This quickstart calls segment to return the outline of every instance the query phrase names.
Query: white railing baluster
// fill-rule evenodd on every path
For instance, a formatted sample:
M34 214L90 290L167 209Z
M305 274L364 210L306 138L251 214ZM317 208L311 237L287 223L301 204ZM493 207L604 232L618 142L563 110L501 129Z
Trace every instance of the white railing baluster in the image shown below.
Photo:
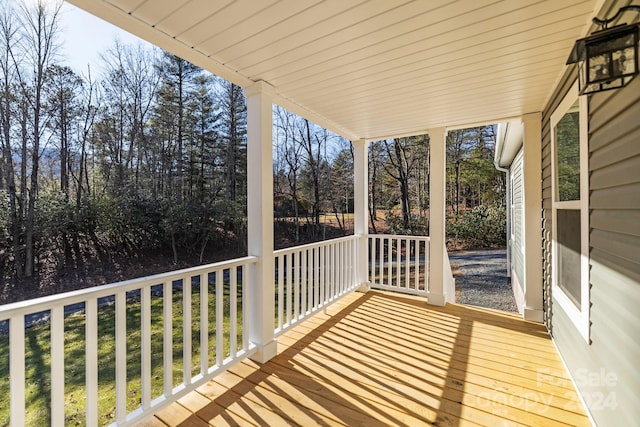
M278 319L278 329L282 329L284 322L285 324L284 317L284 269L285 271L284 260L285 256L283 255L277 257L278 279L277 283L277 287Z
M11 316L9 328L10 338L10 344L9 348L10 354L10 419L11 425L18 426L25 426L25 325L24 315Z
M344 277L345 259L344 242L338 242L338 273L337 288L336 293L341 296L343 288L345 275Z
M325 297L322 301L323 305L326 305L327 302L331 301L332 297L331 287L332 279L331 281L333 269L332 260L332 252L331 243L325 247L325 259L326 265L323 266L323 270L325 270Z
M163 388L164 396L168 397L172 395L173 385L173 299L173 280L167 280L163 285L163 365L164 379Z
M64 306L56 306L51 311L51 360L51 426L64 426L65 415L64 402L64 384L65 380L64 357Z
M429 284L428 280L429 280L428 276L430 261L430 241L426 241L428 242L425 242L425 258L424 285L424 292L428 292L429 290Z
M358 244L355 240L349 244L350 264L349 262L350 268L350 272L349 279L350 281L349 286L354 285L360 285L360 283L356 283L355 272L355 266L358 259L356 255L356 245ZM365 281L367 276L365 272ZM367 260L368 256L363 259Z
M353 243L350 242L345 245L346 247L346 257L347 261L346 268L346 272L345 272L347 283L345 283L345 290L349 289L354 284L352 267L353 257Z
M348 261L347 268L347 283L345 289L346 290L350 289L353 285L356 285L354 277L354 264L356 259L354 255L354 248L356 241L350 242L346 245L347 249L347 257ZM365 279L366 281L367 274L365 274Z
M397 288L401 288L401 262L402 252L401 247L402 243L402 239L398 238L396 239L395 240L396 263L396 286Z
M335 244L331 244L327 247L328 253L328 296L326 300L328 302L332 301L335 295L334 291L335 275L335 270L336 270L334 258L335 250Z
M332 300L335 300L337 293L337 285L339 269L338 250L339 243L333 243L332 246L332 261L331 265L333 269L332 274Z
M126 291L121 291L116 294L116 317L115 321L116 327L116 334L115 338L116 346L116 351L115 355L116 363L116 423L124 423L127 412L127 383L126 379L127 363L127 354L126 349L127 345L126 322Z
M326 301L332 301L335 297L335 274L337 269L335 259L335 249L336 245L337 244L333 243L328 246L329 254L329 296Z
M346 291L353 285L353 281L351 275L351 267L352 247L351 242L347 242L344 246L345 262L345 270L344 272L345 282L343 286L343 290Z
M320 298L320 285L321 281L320 276L320 270L321 266L320 259L320 247L315 247L314 250L314 302L312 306L314 310L318 308L320 303L319 304Z
M368 266L367 275L369 283L374 283L375 279L374 275L376 262L376 240L374 236L369 236L368 241Z
M192 311L192 294L191 277L187 276L182 279L183 286L182 290L182 294L183 336L182 344L183 348L183 384L187 385L191 383L192 375Z
M285 259L286 271L286 317L285 321L286 325L292 325L292 282L293 276L292 271L293 265L292 267L293 261L292 263L293 254L290 253Z
M223 328L224 322L224 285L223 270L221 269L216 271L215 275L216 281L216 364L219 368L223 366L224 354L224 346L223 342L224 336L224 332Z
M393 278L394 280L392 268L393 270L393 247L394 241L393 237L388 239L387 254L388 261L387 265L388 269L387 274L388 278L387 279L389 286L393 286Z
M406 239L404 240L405 248L405 256L404 263L405 279L405 283L404 285L405 289L410 289L410 240Z
M200 359L200 372L203 376L208 373L209 365L209 337L208 335L209 331L208 306L209 302L208 285L208 273L201 273L199 278L200 282Z
M98 328L98 302L97 298L92 298L85 302L85 365L86 409L86 426L91 427L98 425Z
M249 284L251 279L249 276L251 269L247 268L246 264L243 264L241 269L242 279L242 301L241 305L242 309L242 337L243 349L245 352L248 351L250 343L249 340L249 332L250 318L251 314L248 308L248 296L247 292L249 288Z
M293 258L294 276L294 296L293 294L294 303L293 307L294 313L293 321L297 322L300 316L300 308L299 310L300 302L300 258L301 256L300 251L297 251L292 254Z
M378 238L379 244L379 269L378 267L379 274L379 278L377 283L382 284L384 284L384 264L385 260L384 255L385 255L384 250L385 240L384 238L380 238L379 240Z
M326 276L325 272L326 268L325 259L326 253L326 246L319 247L320 253L319 261L320 279L320 291L318 307L324 305L325 298L326 282Z
M348 246L347 242L341 242L341 247L340 251L341 253L340 257L341 263L341 271L340 286L339 290L341 296L346 290L348 273L348 269L349 255ZM351 283L348 284L351 285Z
M307 295L307 300L305 314L306 315L313 310L313 276L314 272L313 263L313 249L306 249L306 257L307 277L306 281Z
M334 246L334 256L333 260L334 270L333 298L336 299L339 294L340 290L340 272L341 268L340 249L340 242L336 242L333 246Z
M237 350L237 267L230 268L230 282L229 286L230 304L230 334L229 340L230 356L233 360L236 356Z
M345 290L349 290L352 286L356 285L354 275L354 265L356 260L354 250L355 252L355 247L356 241L347 243L347 257L348 261L347 272L347 279L348 283L346 285ZM369 274L365 274L365 280L368 275Z
M301 285L300 307L301 317L305 317L307 310L307 288L308 284L307 269L307 256L308 250L301 250L301 282L300 287Z
M151 311L151 288L147 286L141 289L141 365L141 400L143 409L147 409L150 407L151 397Z
M414 239L413 241L414 249L414 290L417 291L419 290L420 262L420 247L421 245L419 241Z

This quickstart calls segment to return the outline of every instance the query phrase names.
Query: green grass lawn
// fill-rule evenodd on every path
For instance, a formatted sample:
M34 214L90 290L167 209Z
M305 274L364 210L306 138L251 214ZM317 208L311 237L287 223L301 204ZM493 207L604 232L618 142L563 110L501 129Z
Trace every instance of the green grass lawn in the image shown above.
M50 327L48 323L31 327L25 330L26 388L26 415L27 425L50 425L50 398L51 386L50 363ZM65 318L65 416L67 425L85 425L85 313L76 313ZM115 305L100 307L98 316L99 414L101 424L111 424L115 418ZM127 332L127 413L140 406L141 398L141 303L129 297L126 310ZM163 295L159 292L151 300L151 331L152 399L162 395L164 378L163 371ZM182 331L183 323L182 300L182 290L175 290L173 296L173 385L181 384L183 372L183 348ZM9 426L9 336L0 333L0 426ZM198 374L200 365L200 321L199 314L200 294L199 285L194 285L192 291L192 374ZM209 355L210 365L215 363L216 347L215 316L215 286L209 285ZM228 285L224 286L224 345L222 350L224 357L229 356L230 302ZM242 303L241 286L239 283L237 305L238 330L237 349L242 348Z

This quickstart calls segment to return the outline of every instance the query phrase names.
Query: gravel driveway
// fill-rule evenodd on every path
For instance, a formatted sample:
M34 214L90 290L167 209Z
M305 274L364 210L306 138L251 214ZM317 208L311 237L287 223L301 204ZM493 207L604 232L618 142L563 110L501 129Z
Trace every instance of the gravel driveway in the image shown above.
M450 263L454 271L456 290L456 302L461 303L512 312L518 312L510 282L507 276L506 255L506 250L500 249L498 250L481 250L454 252L449 254Z

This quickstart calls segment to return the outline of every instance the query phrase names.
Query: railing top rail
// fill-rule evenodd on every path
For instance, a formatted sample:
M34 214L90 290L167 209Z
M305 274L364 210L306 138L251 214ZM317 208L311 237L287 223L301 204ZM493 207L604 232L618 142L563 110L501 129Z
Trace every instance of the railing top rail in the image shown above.
M430 240L430 236L405 235L383 234L369 234L368 236L371 238L396 238L394 239L400 238L417 240L428 241Z
M17 302L0 306L0 322L17 315L36 313L54 308L63 305L69 305L83 302L89 299L106 297L119 293L162 284L166 282L180 279L204 273L208 273L257 262L257 257L253 256L246 257L199 266L123 281L98 286L64 293Z
M341 241L347 241L356 239L359 236L352 235L348 236L332 239L325 240L318 242L311 243L302 245L285 248L274 251L274 255L280 255L313 248L324 246L330 244L337 243Z

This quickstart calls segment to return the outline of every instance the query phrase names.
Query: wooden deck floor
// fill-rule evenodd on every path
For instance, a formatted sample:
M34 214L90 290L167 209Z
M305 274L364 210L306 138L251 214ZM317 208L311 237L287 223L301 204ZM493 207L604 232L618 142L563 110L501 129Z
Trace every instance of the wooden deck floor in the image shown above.
M310 425L333 426L423 425L450 426L553 426L557 425L586 426L590 425L564 368L544 327L505 313L459 305L433 307L418 299L375 292L350 295L279 338L279 355L267 364L260 366L250 361L240 364L159 413L147 425L193 426L252 425L261 426Z

